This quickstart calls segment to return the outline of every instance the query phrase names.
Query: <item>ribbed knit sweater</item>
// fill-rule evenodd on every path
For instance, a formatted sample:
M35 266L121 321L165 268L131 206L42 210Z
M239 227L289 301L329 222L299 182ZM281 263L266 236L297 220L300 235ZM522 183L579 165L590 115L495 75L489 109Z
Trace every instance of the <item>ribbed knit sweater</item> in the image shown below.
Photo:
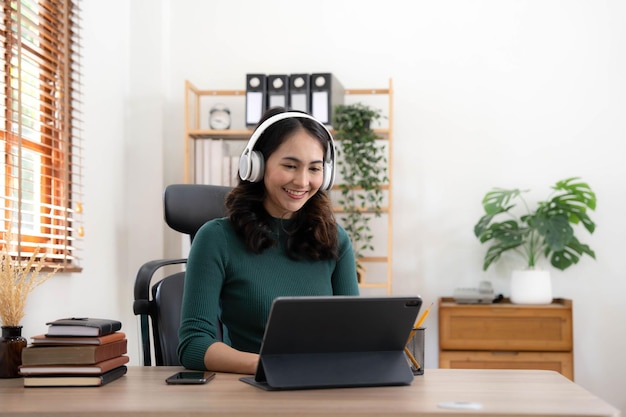
M275 219L274 229L279 237L280 244L265 250L260 254L254 254L246 249L243 242L236 234L227 218L211 220L201 227L195 237L189 254L186 273L179 334L178 355L182 365L191 369L205 369L204 356L209 346L219 340L217 318L220 313L224 331L223 341L238 350L258 353L272 302L277 296L358 295L359 291L356 276L355 261L349 237L344 229L338 224L339 259L318 261L294 260L289 258L283 248L287 236L280 219Z

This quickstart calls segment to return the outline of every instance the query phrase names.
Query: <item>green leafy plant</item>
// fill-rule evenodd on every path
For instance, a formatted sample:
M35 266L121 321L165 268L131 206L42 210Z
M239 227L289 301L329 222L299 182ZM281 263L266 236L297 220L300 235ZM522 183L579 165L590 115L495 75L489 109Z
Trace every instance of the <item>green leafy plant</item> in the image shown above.
M371 128L372 123L382 117L381 111L360 103L346 105L338 105L334 107L333 124L338 145L338 156L337 165L342 181L338 186L341 196L338 202L343 208L342 223L351 238L358 269L362 267L360 260L364 251L374 249L372 244L373 234L369 223L372 212L376 217L381 215L384 195L382 185L388 181L387 172L387 158L384 148L377 143L378 136Z
M482 201L485 213L474 227L474 233L481 243L491 242L485 256L483 269L487 270L490 265L499 259L502 254L508 251L516 252L526 259L528 268L534 268L542 256L549 260L552 266L564 270L577 263L582 255L586 254L595 259L595 253L589 246L579 241L572 226L580 224L591 234L595 231L595 224L588 215L588 210L596 210L596 196L589 185L575 177L559 181L552 187L553 191L547 200L538 202L535 209L531 211L523 196L524 191L517 189L504 189L496 188L486 194ZM516 205L515 201L522 202L526 213L518 216L512 212ZM498 221L503 217L509 220Z

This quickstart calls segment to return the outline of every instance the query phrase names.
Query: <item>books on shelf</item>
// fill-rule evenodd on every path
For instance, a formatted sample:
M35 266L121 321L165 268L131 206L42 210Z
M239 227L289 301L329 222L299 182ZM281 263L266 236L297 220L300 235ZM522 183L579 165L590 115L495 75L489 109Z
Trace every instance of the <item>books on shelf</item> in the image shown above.
M127 353L127 339L123 339L100 345L75 345L53 346L28 346L22 350L22 365L48 365L71 364L93 364L122 355Z
M221 139L213 139L210 143L210 162L208 168L210 172L210 180L212 184L224 185L226 179L222 178L223 171L222 168L222 164L224 163L224 159L225 155L228 155L228 143ZM206 171L207 167L204 167Z
M122 325L120 321L110 319L88 318L84 317L82 318L70 318L60 319L46 323L49 326L47 334L49 336L103 336L120 330Z
M62 365L64 364L52 365L33 365L29 366L25 365L20 365L19 370L20 374L24 376L39 375L44 375L51 376L55 375L59 376L66 375L99 375L119 367L125 365L129 362L129 356L122 355L93 364L88 364L82 365L72 364Z
M124 339L126 337L125 333L118 331L107 335L90 337L80 336L70 337L72 336L49 336L45 334L37 335L31 337L31 344L34 346L54 346L77 345L101 345Z
M123 365L107 372L97 375L50 375L28 376L24 376L23 380L25 387L74 387L103 386L125 375L127 371L127 367Z
M239 157L245 146L245 143L234 142L223 139L195 139L194 144L194 181L198 184L205 184L229 186L235 186L238 182L238 171Z

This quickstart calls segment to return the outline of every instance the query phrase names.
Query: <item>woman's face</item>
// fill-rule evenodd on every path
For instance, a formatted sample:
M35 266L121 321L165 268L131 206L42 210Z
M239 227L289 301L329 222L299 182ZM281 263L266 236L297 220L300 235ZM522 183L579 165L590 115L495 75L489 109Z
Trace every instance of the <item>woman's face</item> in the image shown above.
M299 129L284 141L268 158L265 165L264 182L267 193L263 205L270 215L277 218L289 218L305 204L319 189L323 181L323 165L324 149L321 143L304 129Z

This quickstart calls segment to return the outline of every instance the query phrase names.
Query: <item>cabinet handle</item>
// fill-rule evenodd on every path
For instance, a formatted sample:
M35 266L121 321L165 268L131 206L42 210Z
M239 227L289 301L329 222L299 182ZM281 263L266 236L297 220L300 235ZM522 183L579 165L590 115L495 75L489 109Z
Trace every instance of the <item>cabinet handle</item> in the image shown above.
M490 353L494 356L499 356L497 355L504 356L514 356L519 355L519 351L493 351Z
M518 308L492 308L491 311L495 314L514 314L519 312L521 310Z

